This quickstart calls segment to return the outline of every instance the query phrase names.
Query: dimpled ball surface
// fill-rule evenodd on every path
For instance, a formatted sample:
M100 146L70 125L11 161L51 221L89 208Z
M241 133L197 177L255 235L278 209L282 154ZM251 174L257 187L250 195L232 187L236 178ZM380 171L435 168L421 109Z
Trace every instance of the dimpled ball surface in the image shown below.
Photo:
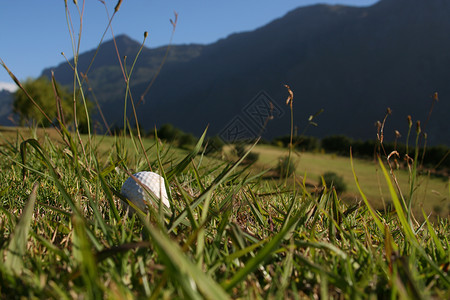
M152 191L157 198L161 199L164 205L170 208L170 205L164 183L164 178L157 174L153 172L144 171L133 174L133 176ZM130 176L124 183L121 190L121 194L130 200L134 204L139 208L144 211L148 208L146 202L150 203L154 202L141 185L140 185Z

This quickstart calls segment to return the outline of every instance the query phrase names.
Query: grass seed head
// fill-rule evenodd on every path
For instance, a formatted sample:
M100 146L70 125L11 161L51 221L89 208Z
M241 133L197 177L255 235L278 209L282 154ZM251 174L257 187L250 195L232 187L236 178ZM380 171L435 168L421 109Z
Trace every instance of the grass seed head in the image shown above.
M438 94L436 91L433 95L433 100L437 102L439 101Z
M116 6L115 7L115 13L119 11L121 5L123 0L119 0Z
M286 105L290 105L292 108L293 103L293 99L294 95L292 91L289 86L285 84L284 86L287 88L289 95L286 101Z

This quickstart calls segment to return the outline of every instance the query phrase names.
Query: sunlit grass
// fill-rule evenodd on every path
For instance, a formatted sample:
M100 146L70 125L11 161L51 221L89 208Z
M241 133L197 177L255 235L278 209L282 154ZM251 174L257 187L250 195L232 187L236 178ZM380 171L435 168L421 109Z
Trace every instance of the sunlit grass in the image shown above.
M350 164L350 158L332 154L301 152L293 156L297 167L296 172L297 176L306 177L306 181L312 184L317 185L321 176L328 171L333 171L343 177L347 185L347 191L341 196L347 200L354 202L360 200L359 192L354 181L352 170ZM433 178L426 173L419 176L416 186L413 203L413 211L420 219L422 208L429 213L436 209L436 206L442 208L441 212L444 217L449 213L448 205L450 198L448 181L438 178ZM392 203L390 199L389 191L381 173L379 166L376 161L358 159L354 159L355 169L358 175L359 180L369 201L377 208L384 208L383 203ZM277 163L277 158L281 157L286 154L287 150L274 146L262 145L255 148L254 152L259 154L259 159L256 165L262 168L275 168ZM400 170L395 173L397 177L402 191L407 191L409 187L409 174L407 170Z
M309 189L293 183L286 188L256 174L254 170L239 167L239 162L224 163L214 158L208 166L198 166L205 159L198 150L195 161L184 160L192 154L173 149L177 156L150 155L154 171L162 173L162 165L169 183L173 211L164 218L154 214L151 218L126 217L116 196L127 175L127 168L146 169L146 161L143 157L123 160L123 152L112 156L92 148L97 161L110 157L100 169L95 165L86 166L82 157L73 156L73 150L44 136L26 142L22 140L2 146L1 198L2 202L1 216L2 248L5 259L0 265L3 294L52 298L82 295L95 298L147 297L192 298L279 297L283 298L325 296L350 298L371 296L383 298L393 294L402 297L446 297L450 283L447 278L449 226L448 219L435 220L432 225L412 226L414 238L408 235L394 213L378 216L386 228L377 226L365 206L346 206L332 190L310 194ZM114 138L109 137L100 141L109 147ZM144 141L151 147L155 140ZM157 146L161 151L170 145ZM380 180L387 182L383 174Z

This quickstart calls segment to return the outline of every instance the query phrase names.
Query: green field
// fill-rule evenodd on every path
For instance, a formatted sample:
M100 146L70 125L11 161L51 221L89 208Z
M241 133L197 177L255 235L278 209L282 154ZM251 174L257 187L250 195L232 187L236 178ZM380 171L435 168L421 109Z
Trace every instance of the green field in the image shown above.
M313 185L318 185L320 176L328 171L332 171L343 177L347 185L347 191L341 197L349 202L360 201L361 197L356 185L351 166L350 158L339 156L333 154L311 153L303 152L295 154L293 159L296 165L296 174L302 182L306 176L306 181ZM425 174L417 178L417 183L413 197L414 211L419 215L422 208L429 213L434 211L445 217L450 213L450 199L448 179L436 178L429 177L425 171ZM355 171L363 191L373 205L377 208L383 208L383 203L390 203L391 201L385 178L381 173L379 165L377 161L354 159L354 165ZM288 154L287 149L282 149L272 146L262 145L255 148L254 152L259 153L259 159L256 165L262 168L272 168L276 166L278 158ZM398 181L401 190L405 197L409 196L410 180L410 173L406 170L399 170L394 173Z
M189 152L152 139L139 140L126 137L79 136L67 132L60 136L53 130L23 129L19 131L2 128L0 172L0 249L3 258L0 262L0 292L3 298L15 298L160 299L219 299L242 298L248 299L325 298L359 299L368 298L447 298L450 285L447 274L449 261L449 223L447 218L433 218L433 223L419 213L417 223L402 206L397 197L390 199L387 191L382 191L386 201L392 201L396 211L379 214L361 202L353 186L349 159L325 154L303 153L294 157L298 172L285 181L271 175L271 171L258 175L262 169L273 167L286 150L265 145L257 146L252 150L260 154L259 162L249 168L241 164L243 160L226 153L227 160L202 155L202 141ZM129 173L150 169L162 174L166 179L171 207L168 211L152 209L129 216L123 210L120 188ZM372 162L355 159L355 167L363 189L370 197L372 203L377 204L377 182L385 180ZM318 176L329 169L343 175L349 187L349 192L341 196L314 188ZM445 193L446 182L430 179L426 184L430 190L435 189ZM420 188L414 192L420 202L425 196ZM397 176L407 185L407 172Z
M310 187L318 187L320 178L326 171L332 171L343 177L347 187L346 192L339 196L348 203L357 203L363 201L357 188L351 166L350 158L333 154L300 152L294 152L293 161L296 167L296 181L304 182ZM413 195L413 205L414 213L418 219L422 219L422 209L433 218L437 216L448 217L450 213L450 192L448 179L431 177L424 169L423 174L417 177ZM355 171L363 191L373 206L378 209L384 209L386 204L392 203L386 181L381 173L378 161L358 159L354 158L354 165ZM276 168L279 158L287 155L289 150L278 147L267 145L256 145L253 151L259 155L259 159L251 168L255 173ZM6 140L16 139L18 133L24 137L29 137L33 136L42 138L47 137L55 141L59 140L56 131L51 129L35 129L1 127L0 132ZM91 141L96 145L94 151L101 161L106 164L109 157L117 151L115 146L117 138L109 136L94 136ZM180 149L168 144L161 144L160 150L166 168L175 160L180 158L187 154L187 150ZM396 170L394 173L404 197L409 197L410 189L410 173L406 170ZM122 145L127 151L127 158L131 163L139 160L139 152L140 144L136 136L134 144L130 137ZM155 157L157 149L154 140L146 138L142 140L150 160ZM217 162L218 154L212 157L206 156L202 159L202 163L207 165ZM229 154L233 146L225 146L224 151L230 159L237 158ZM83 142L88 143L88 136L82 135ZM273 177L267 180L273 181Z

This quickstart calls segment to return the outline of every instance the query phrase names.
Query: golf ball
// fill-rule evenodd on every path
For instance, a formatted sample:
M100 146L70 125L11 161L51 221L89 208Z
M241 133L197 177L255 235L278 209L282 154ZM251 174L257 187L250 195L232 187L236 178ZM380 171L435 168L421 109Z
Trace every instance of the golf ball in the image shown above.
M129 200L135 205L142 210L145 211L147 210L147 201L149 204L160 205L155 203L151 197L146 190L131 177L129 177L124 183L121 190L121 194ZM133 174L133 176L150 190L157 198L161 200L166 207L170 208L170 205L164 183L164 178L157 174L153 172L144 171Z

